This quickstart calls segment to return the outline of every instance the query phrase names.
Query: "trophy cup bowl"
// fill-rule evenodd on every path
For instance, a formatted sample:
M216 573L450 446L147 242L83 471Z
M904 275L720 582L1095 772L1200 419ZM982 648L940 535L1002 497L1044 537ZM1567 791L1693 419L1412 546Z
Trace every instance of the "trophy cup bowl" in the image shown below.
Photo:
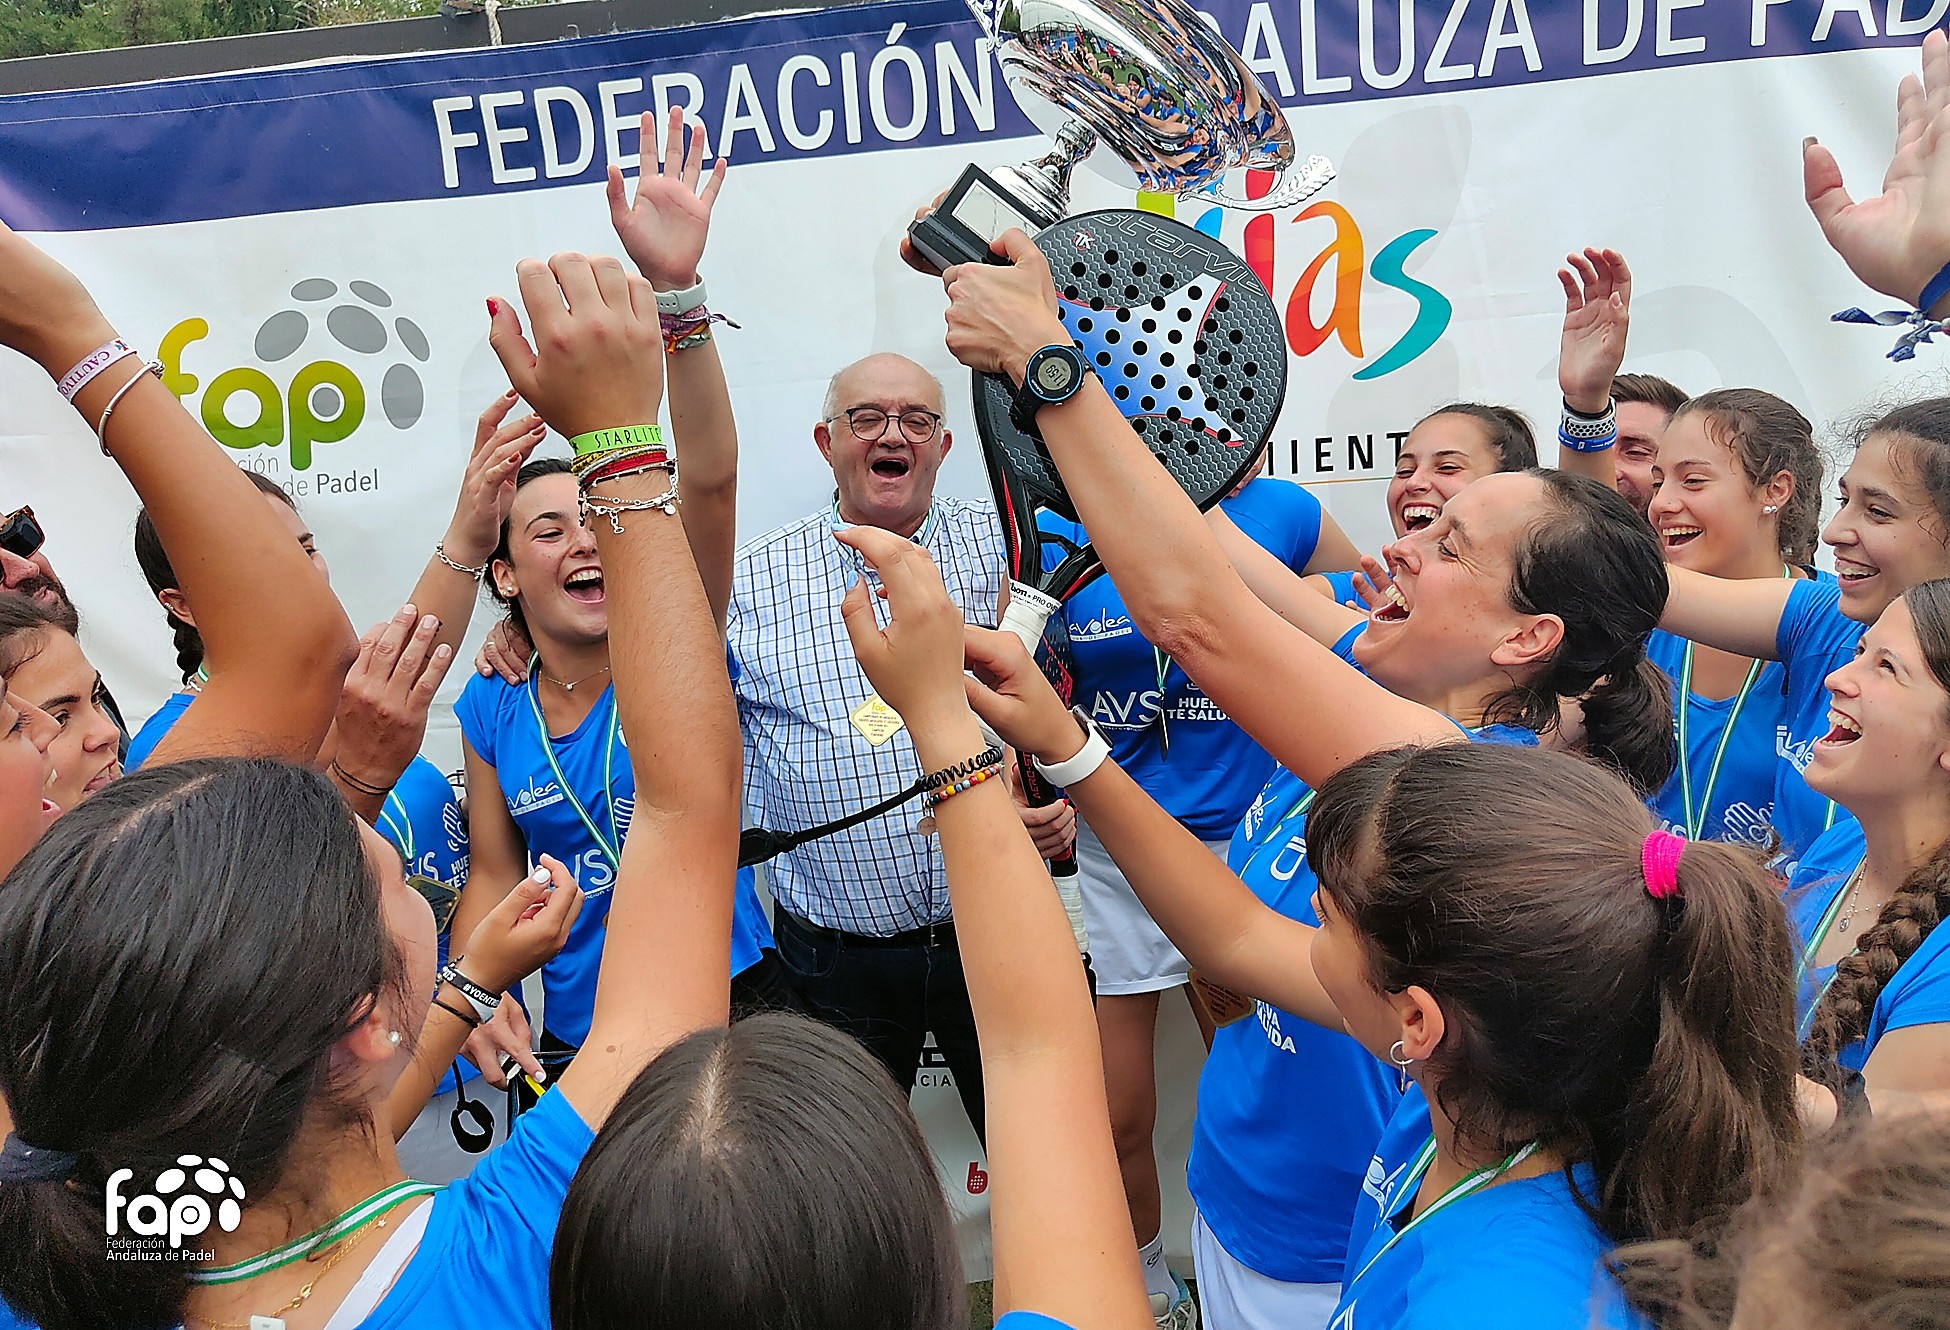
M1291 129L1276 102L1235 51L1183 0L967 0L987 34L1012 94L1030 121L1055 141L1054 150L1036 162L984 172L970 166L936 210L909 230L914 247L939 267L991 258L987 243L1014 225L1034 235L1068 214L1070 174L1079 161L1124 187L1185 197L1204 190L1220 206L1256 211L1288 207L1315 193L1333 178L1332 164L1317 155L1297 164ZM1226 173L1246 167L1283 172L1283 179L1260 199L1229 195L1217 187Z

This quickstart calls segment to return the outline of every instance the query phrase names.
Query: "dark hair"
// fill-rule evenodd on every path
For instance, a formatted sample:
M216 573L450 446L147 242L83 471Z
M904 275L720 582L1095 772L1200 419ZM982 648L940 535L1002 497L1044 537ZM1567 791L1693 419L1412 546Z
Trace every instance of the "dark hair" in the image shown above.
M1726 1330L1741 1294L1751 1298L1763 1290L1767 1310L1788 1312L1787 1330L1950 1330L1950 1297L1946 1297L1945 1251L1950 1249L1950 1123L1939 1114L1917 1112L1832 1133L1811 1151L1806 1166L1787 1193L1750 1202L1726 1235L1695 1250L1646 1252L1662 1305L1671 1308L1659 1323L1694 1330Z
M1779 514L1778 543L1782 560L1803 565L1814 559L1819 532L1822 497L1823 463L1814 438L1813 426L1803 414L1785 400L1762 390L1739 388L1708 392L1686 402L1673 418L1700 415L1712 440L1732 453L1750 487L1759 489L1784 470L1790 475L1794 487Z
M517 598L509 598L502 595L491 571L495 562L511 562L511 516L501 520L498 542L488 562L490 573L483 581L488 593L496 603L503 607L507 617L524 636L532 641L525 618ZM570 461L560 458L544 458L526 463L517 471L516 491L540 477L573 473Z
M1728 1212L1789 1168L1797 1143L1792 945L1780 896L1756 852L1724 843L1689 842L1678 864L1676 895L1654 899L1642 869L1643 842L1657 823L1617 776L1567 754L1490 744L1454 744L1371 754L1325 782L1307 821L1307 840L1321 889L1356 932L1374 984L1390 993L1423 986L1442 1006L1446 1031L1429 1061L1434 1100L1472 1142L1497 1155L1534 1141L1568 1161L1590 1161L1598 1192L1579 1198L1612 1241L1672 1236Z
M1443 415L1466 416L1484 427L1488 444L1498 459L1498 471L1508 472L1529 470L1539 466L1533 429L1526 417L1511 407L1470 402L1453 402L1425 415L1417 425Z
M51 630L69 631L65 618L58 610L21 595L0 595L0 677L10 678L15 670L39 652L41 644L41 635Z
M134 550L137 561L152 593L158 595L165 591L178 589L178 581L153 521L145 507L139 511L134 532ZM204 663L204 647L199 632L194 626L165 609L166 618L174 634L177 666L183 681L187 682ZM260 492L281 501L296 513L297 507L291 495L276 482L256 471L244 469L243 473Z
M1937 530L1931 533L1939 542L1950 546L1950 396L1923 399L1888 411L1865 426L1856 426L1856 447L1877 435L1890 436L1892 456L1898 467L1925 490L1938 522Z
M142 1187L183 1153L221 1158L255 1201L273 1196L290 1163L302 1123L349 1126L365 1113L331 1077L332 1048L381 994L403 998L406 982L355 820L335 788L317 772L267 759L231 758L146 767L113 783L54 822L0 885L0 1087L22 1140L80 1156L72 1180L0 1184L0 1297L31 1321L53 1328L177 1325L186 1286L181 1263L107 1260L104 1187L111 1172L130 1167Z
M1542 672L1495 697L1486 712L1486 723L1513 724L1547 734L1559 721L1559 698L1582 698L1586 755L1614 769L1641 790L1658 790L1670 775L1677 760L1668 681L1645 656L1645 642L1663 614L1669 586L1665 562L1652 529L1615 491L1592 480L1553 469L1531 470L1544 487L1546 512L1530 524L1515 552L1507 599L1519 613L1556 615L1564 624L1563 640Z
M1875 1005L1885 986L1950 911L1950 840L1937 845L1929 859L1910 871L1872 925L1859 935L1854 949L1837 964L1834 978L1816 1007L1806 1044L1810 1072L1832 1083L1834 1060L1846 1047L1867 1034ZM1903 594L1928 669L1940 687L1950 690L1950 578L1920 583Z
M1669 381L1656 375L1629 373L1616 375L1612 381L1611 396L1616 404L1639 403L1653 406L1663 411L1669 418L1683 407L1688 400L1688 394Z
M649 1324L720 1330L789 1324L797 1330L946 1330L967 1325L966 1287L945 1199L906 1098L878 1062L851 1038L821 1023L791 1014L762 1014L723 1029L701 1030L664 1051L641 1072L613 1110L576 1173L563 1205L551 1263L551 1321L556 1330L631 1330Z

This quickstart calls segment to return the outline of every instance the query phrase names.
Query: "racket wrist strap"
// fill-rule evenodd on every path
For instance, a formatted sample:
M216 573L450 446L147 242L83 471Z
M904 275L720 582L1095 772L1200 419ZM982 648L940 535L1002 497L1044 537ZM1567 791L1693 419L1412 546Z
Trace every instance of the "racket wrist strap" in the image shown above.
M1081 706L1071 708L1071 714L1084 732L1085 740L1079 751L1063 761L1051 763L1032 757L1035 770L1054 787L1065 788L1092 775L1110 755L1110 746L1091 717Z

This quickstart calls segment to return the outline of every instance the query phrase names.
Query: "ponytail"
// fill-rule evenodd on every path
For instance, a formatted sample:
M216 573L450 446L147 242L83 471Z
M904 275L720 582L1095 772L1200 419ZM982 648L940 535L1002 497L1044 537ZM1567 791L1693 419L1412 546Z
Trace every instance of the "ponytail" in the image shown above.
M160 597L163 592L178 590L178 580L153 520L144 506L138 513L134 533L134 551L137 562L152 593ZM177 667L182 680L187 683L204 664L205 650L200 633L193 625L165 607L166 620L173 633ZM244 474L261 493L278 500L296 512L296 505L290 495L274 481L256 471L244 470Z
M1428 1062L1430 1096L1474 1147L1497 1156L1530 1142L1596 1172L1596 1194L1578 1198L1613 1242L1680 1236L1739 1205L1782 1175L1797 1147L1791 936L1778 893L1755 852L1722 844L1690 845L1647 878L1649 817L1639 797L1611 772L1566 754L1485 743L1371 754L1323 783L1307 824L1308 849L1321 886L1358 937L1371 982L1386 993L1424 987L1444 1011L1445 1033Z
M1615 1237L1678 1236L1723 1218L1752 1193L1770 1190L1790 1175L1800 1141L1795 1104L1794 993L1781 979L1793 971L1793 948L1783 910L1752 850L1718 842L1686 842L1678 859L1675 894L1653 903L1661 933L1653 960L1658 1026L1651 1054L1624 1107L1597 1140L1601 1182L1598 1213Z
M1804 1052L1811 1073L1824 1080L1832 1079L1835 1061L1846 1047L1867 1035L1877 1000L1900 966L1914 954L1950 910L1950 842L1939 846L1930 860L1912 870L1884 906L1874 924L1859 936L1854 950L1837 964L1834 979L1816 1008Z
M1629 649L1618 664L1582 701L1584 737L1581 752L1620 775L1643 797L1648 797L1666 784L1677 764L1678 752L1672 719L1670 683L1663 671L1646 658L1642 644Z

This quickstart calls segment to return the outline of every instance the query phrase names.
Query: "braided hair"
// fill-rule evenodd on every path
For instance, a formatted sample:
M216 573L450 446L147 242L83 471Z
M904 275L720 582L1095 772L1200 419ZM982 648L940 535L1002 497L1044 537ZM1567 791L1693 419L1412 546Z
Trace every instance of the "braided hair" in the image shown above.
M1859 936L1854 950L1837 964L1834 979L1816 1008L1803 1052L1811 1069L1832 1075L1833 1060L1849 1045L1866 1036L1878 998L1900 967L1918 950L1950 910L1950 841L1943 842L1925 863L1913 868L1883 907L1875 922ZM1904 594L1925 660L1934 679L1950 691L1950 578L1920 583Z
M164 592L178 589L178 580L154 523L145 507L138 514L134 535L134 550L137 561L152 592L159 596ZM205 652L203 641L196 627L165 608L166 618L173 632L178 671L186 684L203 665ZM245 470L244 474L258 490L297 511L293 498L274 481L255 471Z

